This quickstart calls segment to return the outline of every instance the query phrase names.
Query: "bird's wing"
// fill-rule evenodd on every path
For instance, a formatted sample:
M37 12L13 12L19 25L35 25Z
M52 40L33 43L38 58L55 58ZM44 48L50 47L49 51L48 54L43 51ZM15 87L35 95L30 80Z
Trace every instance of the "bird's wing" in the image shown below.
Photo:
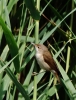
M52 56L49 51L47 53L46 51L43 55L44 60L47 64L48 62L48 66L49 65L51 70L53 70L58 73L59 72L58 69L57 65L54 60Z

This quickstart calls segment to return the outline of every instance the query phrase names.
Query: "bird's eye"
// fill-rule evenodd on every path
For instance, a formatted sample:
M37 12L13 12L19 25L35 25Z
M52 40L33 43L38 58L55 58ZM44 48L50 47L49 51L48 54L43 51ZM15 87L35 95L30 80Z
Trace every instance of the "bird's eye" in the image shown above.
M39 49L39 46L38 47Z

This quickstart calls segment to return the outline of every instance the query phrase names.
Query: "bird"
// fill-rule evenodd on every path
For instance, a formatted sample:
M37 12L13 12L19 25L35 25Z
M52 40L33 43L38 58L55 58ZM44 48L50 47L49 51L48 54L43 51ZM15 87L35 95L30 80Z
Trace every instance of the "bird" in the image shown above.
M58 74L59 72L57 65L52 56L52 54L51 54L46 46L42 44L39 44L31 43L35 48L35 52L36 50L35 55L38 65L41 66L39 67L47 71L50 71L54 74L60 84L60 79Z

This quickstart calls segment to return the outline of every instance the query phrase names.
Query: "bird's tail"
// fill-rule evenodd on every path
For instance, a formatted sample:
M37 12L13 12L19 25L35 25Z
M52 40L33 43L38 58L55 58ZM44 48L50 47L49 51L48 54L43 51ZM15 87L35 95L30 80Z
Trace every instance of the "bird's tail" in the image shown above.
M57 73L56 71L52 70L51 70L57 79L60 84L60 78Z
M60 83L60 78L56 72L55 75L59 83Z

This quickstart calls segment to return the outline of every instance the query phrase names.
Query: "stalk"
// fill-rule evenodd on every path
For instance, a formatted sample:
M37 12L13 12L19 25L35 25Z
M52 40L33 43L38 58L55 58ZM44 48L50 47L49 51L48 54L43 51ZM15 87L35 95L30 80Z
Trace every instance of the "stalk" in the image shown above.
M39 21L36 20L35 22L35 43L38 43L38 39L39 39ZM37 100L37 76L36 75L34 76L34 92L33 92L33 100ZM40 9L40 0L37 0L37 5L36 6L38 10ZM36 69L36 66L35 66L35 72L37 69ZM35 64L35 65L37 65Z
M68 45L67 53L67 57L66 64L66 73L67 73L69 68L70 58L71 49ZM73 19L73 14L72 12L71 16L70 27L72 31ZM74 7L74 1L72 1L72 11ZM73 34L69 32L71 38L72 35ZM71 44L71 41L70 42Z

